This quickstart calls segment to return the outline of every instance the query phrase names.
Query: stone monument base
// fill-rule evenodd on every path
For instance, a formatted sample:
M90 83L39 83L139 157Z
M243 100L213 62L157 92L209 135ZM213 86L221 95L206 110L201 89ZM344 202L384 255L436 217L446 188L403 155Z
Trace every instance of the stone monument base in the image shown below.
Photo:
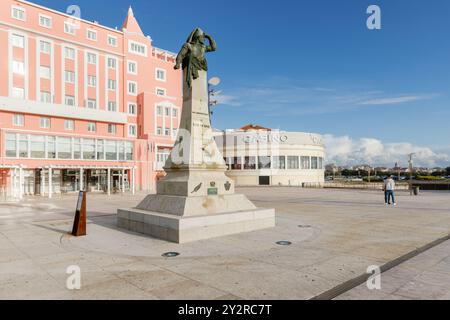
M213 238L240 233L275 227L275 209L256 209L249 211L239 211L228 213L185 217L137 209L118 209L118 227L134 232L148 235L160 239L178 243L185 243Z

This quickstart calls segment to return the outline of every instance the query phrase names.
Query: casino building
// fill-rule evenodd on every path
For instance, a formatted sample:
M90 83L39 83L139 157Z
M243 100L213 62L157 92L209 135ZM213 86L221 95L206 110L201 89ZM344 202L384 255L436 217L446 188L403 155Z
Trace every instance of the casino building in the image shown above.
M234 180L237 186L286 186L309 187L322 187L324 183L324 159L325 151L322 137L318 134L295 132L289 132L274 130L253 125L248 125L240 129L220 131L216 132L215 139L223 155L228 167L227 175Z
M110 194L116 192L134 192L138 190L153 190L157 177L163 174L162 168L176 137L180 120L182 103L181 71L173 70L176 54L154 47L152 39L144 34L130 7L122 28L111 28L22 0L1 0L0 7L0 201L7 198L21 198L26 195L38 195L50 197L56 194L75 192L81 190Z

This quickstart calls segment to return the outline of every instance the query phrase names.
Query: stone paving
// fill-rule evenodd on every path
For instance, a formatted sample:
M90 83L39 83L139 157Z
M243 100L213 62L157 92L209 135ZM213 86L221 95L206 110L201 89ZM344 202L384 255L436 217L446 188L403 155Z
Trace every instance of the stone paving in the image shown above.
M336 300L430 300L450 300L450 240L427 251L382 274L381 279L381 290L371 290L364 284L357 287L336 298Z
M450 234L450 193L423 193L418 197L411 197L406 193L398 193L398 207L385 207L382 193L374 191L332 190L285 188L242 188L237 191L245 193L258 207L277 208L277 228L180 245L169 243L118 229L116 225L116 209L120 207L132 207L144 198L144 194L106 197L102 195L88 195L88 237L74 238L66 234L72 227L76 197L70 196L51 199L33 198L20 203L0 203L0 299L309 299L328 291L341 284L365 273L369 265L382 265L405 254ZM393 291L400 298L418 298L411 293L425 286L432 291L423 297L448 298L450 283L441 273L445 274L447 260L438 258L440 251L424 252L423 268L437 268L417 274L411 273L418 285L405 283ZM82 290L69 291L66 287L66 268L72 265L80 266L82 274ZM162 253L175 250L181 254L175 258L162 258ZM292 241L292 246L280 246L274 243L280 240ZM386 291L377 295L383 299L390 292Z

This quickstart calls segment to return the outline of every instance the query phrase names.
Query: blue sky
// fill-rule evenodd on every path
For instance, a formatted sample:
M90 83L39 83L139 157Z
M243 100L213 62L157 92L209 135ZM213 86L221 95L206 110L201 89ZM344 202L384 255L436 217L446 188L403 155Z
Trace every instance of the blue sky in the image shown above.
M213 125L220 128L236 128L250 122L282 130L316 132L328 135L332 138L349 137L357 150L360 139L373 139L381 142L384 147L400 144L432 151L435 160L426 164L450 165L450 130L447 125L450 114L450 25L449 20L450 0L397 0L393 1L361 0L280 0L276 1L236 0L219 1L209 0L186 1L102 0L35 0L34 2L62 11L70 4L80 5L83 19L97 20L103 25L120 27L131 4L144 32L153 38L155 46L177 52L191 30L197 25L216 38L220 50L209 55L210 75L222 77L223 104L216 108ZM366 28L366 8L373 3L379 5L382 12L382 30L371 31ZM354 161L385 161L375 157L365 159L364 152L362 158Z

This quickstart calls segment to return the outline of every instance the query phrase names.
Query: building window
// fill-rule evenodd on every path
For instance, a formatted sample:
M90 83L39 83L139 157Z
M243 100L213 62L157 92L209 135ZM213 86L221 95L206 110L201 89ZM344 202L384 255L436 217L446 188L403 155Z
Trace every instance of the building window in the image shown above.
M81 139L79 138L74 138L73 141L73 158L77 160L80 159L81 159Z
M40 120L40 128L45 129L49 129L51 126L51 122L50 118L45 117L41 117Z
M166 128L165 131L165 136L170 136L171 134L170 129Z
M13 117L13 124L14 126L23 127L24 125L24 115L18 114L14 114Z
M88 132L95 133L96 131L96 123L88 123L87 128L88 126Z
M96 153L95 150L95 139L83 139L83 159L86 160L95 160Z
M87 53L87 62L90 64L96 64L97 62L97 58L96 54L91 53Z
M271 157L269 156L261 156L259 157L258 158L258 168L261 169L271 169Z
M20 48L24 48L25 44L25 40L24 36L13 34L11 40L13 48L14 47Z
M246 158L245 156L244 166L244 170L256 170L256 157L251 157L247 156Z
M105 154L106 152L106 160L117 160L118 156L117 155L117 142L115 141L106 141Z
M133 115L133 116L137 115L137 105L133 103L129 103L128 106L128 113L129 115Z
M64 51L64 55L66 59L75 60L75 49L71 48L65 47Z
M137 83L135 82L129 81L128 84L128 93L129 95L133 95L136 96L137 94Z
M40 66L40 78L46 79L50 79L51 75L51 72L50 67L44 66Z
M310 168L310 157L308 156L301 156L301 169L304 170L309 170Z
M129 41L129 52L135 54L143 56L147 56L147 46L143 44L138 43L133 41Z
M68 83L74 84L75 82L75 72L69 71L65 71L65 82Z
M51 43L50 43L46 41L40 41L40 52L46 54L50 54L51 52Z
M297 156L288 156L287 159L287 168L292 170L293 169L299 169L299 157Z
M115 89L116 91L116 80L113 80L109 79L108 82L108 90L114 91Z
M313 170L317 170L318 168L318 157L311 157L311 169Z
M109 35L108 36L107 41L109 46L116 47L117 47L117 38L113 36Z
M116 134L117 132L117 126L114 124L108 124L108 133L111 134Z
M157 88L156 91L156 95L161 96L166 96L166 91L165 89Z
M74 24L68 22L64 22L64 32L71 35L75 35L75 31L76 27Z
M170 116L170 108L166 107L165 110L165 116L168 117Z
M231 161L230 166L231 164L231 170L242 170L242 158L238 157L235 157L230 159Z
M13 61L13 73L21 75L24 75L25 73L25 66L23 62L19 61Z
M173 135L174 140L176 138L178 133L178 129L173 129L173 134L172 132Z
M137 62L132 61L128 61L127 63L128 67L127 68L128 74L132 74L136 75L138 72Z
M137 135L137 126L133 124L130 124L128 128L129 130L129 136L132 137L136 137Z
M94 41L97 41L97 31L93 30L87 30L87 39Z
M8 134L10 133L6 134L6 157L12 158L16 158L17 156L17 141L16 134Z
M92 99L88 99L87 103L87 107L90 109L97 109L97 105L96 100Z
M97 160L103 160L105 159L104 148L104 140L97 140Z
M92 87L96 87L97 83L97 78L96 76L88 75L88 86Z
M57 143L58 155L58 159L71 159L72 157L72 143L71 138L59 137L58 136Z
M19 157L22 158L28 158L29 156L29 150L28 145L29 147L28 140L28 135L23 134L19 134Z
M65 120L64 123L64 129L69 131L73 131L75 128L75 124L73 120Z
M56 159L56 137L52 136L48 136L47 139L47 158L50 159Z
M275 169L279 169L283 170L286 169L286 157L284 156L274 156L272 160L272 168Z
M51 103L52 101L51 97L51 93L50 92L42 91L40 93L40 102L45 103Z
M111 101L109 102L108 103L108 111L113 112L117 112L117 103L112 101Z
M166 81L166 71L163 69L156 69L156 79L160 81Z
M75 106L75 97L73 96L65 96L65 105L70 106Z
M162 135L162 128L161 127L157 127L157 135Z
M12 90L12 97L15 98L20 99L24 99L25 97L25 92L24 88L22 88L14 87Z
M117 60L114 58L108 58L107 62L108 68L113 69L115 70L117 66Z
M174 118L178 117L178 110L177 109L173 109L172 112L172 114Z
M52 26L52 18L43 15L39 15L39 25L46 28L51 28Z
M45 157L45 136L37 136L31 135L30 138L30 157L34 159L44 159Z
M324 169L323 164L323 159L324 158L320 157L318 159L318 168L319 170L323 170Z
M26 13L25 9L18 7L13 6L12 8L11 15L14 18L18 20L25 21L26 19Z
M162 116L163 112L162 110L163 110L162 106L157 106L157 114L158 116Z

